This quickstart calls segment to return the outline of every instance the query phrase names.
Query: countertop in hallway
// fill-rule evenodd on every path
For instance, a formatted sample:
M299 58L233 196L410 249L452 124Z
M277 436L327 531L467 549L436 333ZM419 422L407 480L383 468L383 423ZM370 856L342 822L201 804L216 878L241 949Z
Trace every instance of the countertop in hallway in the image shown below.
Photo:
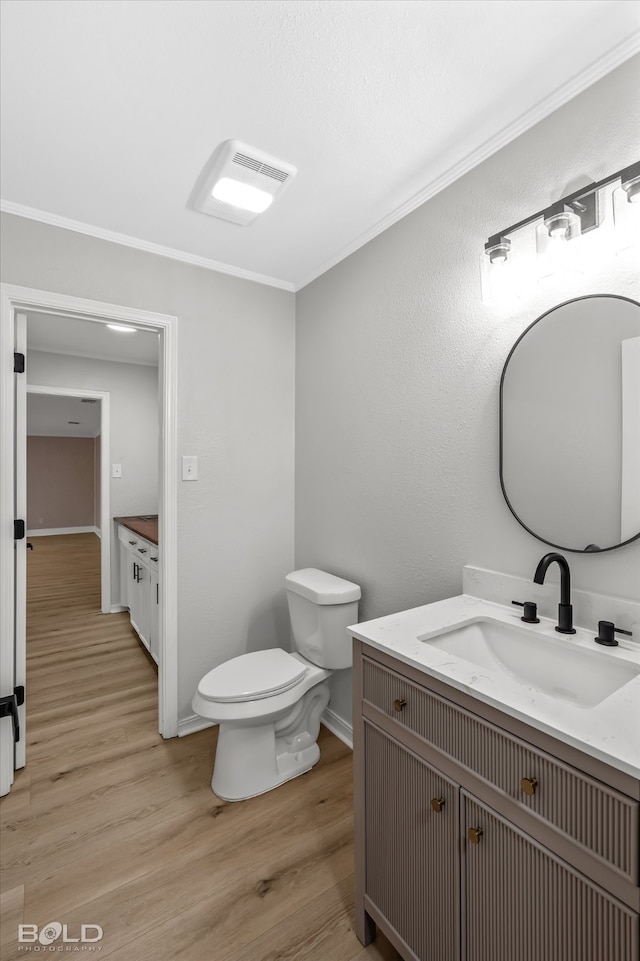
M158 545L158 515L136 515L138 516L119 517L115 517L114 521L130 530L154 544Z

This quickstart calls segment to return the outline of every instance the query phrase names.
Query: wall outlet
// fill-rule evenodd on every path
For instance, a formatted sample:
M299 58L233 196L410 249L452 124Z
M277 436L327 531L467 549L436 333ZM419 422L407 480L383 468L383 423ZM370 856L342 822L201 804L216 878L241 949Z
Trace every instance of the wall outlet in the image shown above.
M122 478L122 464L112 464L112 478Z

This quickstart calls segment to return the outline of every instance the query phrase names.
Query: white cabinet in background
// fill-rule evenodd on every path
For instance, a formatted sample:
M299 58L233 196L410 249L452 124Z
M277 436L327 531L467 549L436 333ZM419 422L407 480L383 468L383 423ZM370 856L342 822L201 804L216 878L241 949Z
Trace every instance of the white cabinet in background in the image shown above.
M149 620L149 650L156 663L158 663L159 657L159 576L158 572L159 556L159 552L157 548L149 559L150 565Z
M157 663L159 655L159 584L158 569L160 558L158 546L135 534L119 524L118 533L120 548L120 571L121 605L129 609L131 623L145 647Z

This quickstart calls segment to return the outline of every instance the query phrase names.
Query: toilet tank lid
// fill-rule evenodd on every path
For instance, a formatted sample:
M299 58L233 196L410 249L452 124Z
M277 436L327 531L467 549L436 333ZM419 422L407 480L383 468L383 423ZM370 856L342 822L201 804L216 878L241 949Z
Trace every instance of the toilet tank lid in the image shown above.
M307 568L290 573L285 578L285 584L287 590L300 595L320 605L331 605L348 603L361 599L361 588L356 584L324 571L312 568Z

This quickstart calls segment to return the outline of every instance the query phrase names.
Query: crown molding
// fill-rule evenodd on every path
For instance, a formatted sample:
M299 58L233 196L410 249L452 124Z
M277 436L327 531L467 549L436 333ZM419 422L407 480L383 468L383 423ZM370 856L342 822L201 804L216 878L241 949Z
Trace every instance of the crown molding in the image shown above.
M0 211L71 231L157 255L228 275L292 292L295 290L293 283L236 267L193 254L81 222L55 214L6 200L0 198Z
M640 29L595 61L560 87L544 98L470 153L454 164L442 170L418 192L356 239L344 247L294 287L297 292L336 265L484 161L629 59L640 52Z
M291 292L297 292L446 188L512 141L632 57L640 52L640 29L617 45L517 118L470 153L450 166L442 168L423 188L313 270L299 282L286 281L239 268L200 256L80 222L31 207L0 199L0 211L51 225L221 273Z

